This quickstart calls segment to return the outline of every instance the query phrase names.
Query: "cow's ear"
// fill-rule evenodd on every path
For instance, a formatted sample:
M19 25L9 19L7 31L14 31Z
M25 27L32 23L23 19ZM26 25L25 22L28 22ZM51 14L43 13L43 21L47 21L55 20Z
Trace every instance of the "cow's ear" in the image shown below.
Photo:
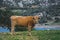
M35 17L32 18L35 19Z

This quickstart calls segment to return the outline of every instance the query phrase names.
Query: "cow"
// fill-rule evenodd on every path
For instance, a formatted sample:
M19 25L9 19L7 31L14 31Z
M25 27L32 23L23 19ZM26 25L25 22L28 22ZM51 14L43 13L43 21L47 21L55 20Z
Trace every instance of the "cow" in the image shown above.
M35 24L39 22L37 21L41 18L38 16L12 16L10 17L11 21L11 32L12 36L14 33L14 29L16 25L23 26L23 27L27 27L28 31L28 35L31 35L31 30L35 25Z

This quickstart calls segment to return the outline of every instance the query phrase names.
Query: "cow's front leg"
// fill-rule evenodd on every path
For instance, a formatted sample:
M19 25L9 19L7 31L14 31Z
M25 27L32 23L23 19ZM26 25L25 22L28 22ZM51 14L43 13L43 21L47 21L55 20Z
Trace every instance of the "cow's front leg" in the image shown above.
M13 21L11 24L11 35L15 34L14 28L15 30L15 23Z
M31 36L31 26L28 26L28 35Z
M12 26L11 29L11 35L15 34L14 30L14 26Z

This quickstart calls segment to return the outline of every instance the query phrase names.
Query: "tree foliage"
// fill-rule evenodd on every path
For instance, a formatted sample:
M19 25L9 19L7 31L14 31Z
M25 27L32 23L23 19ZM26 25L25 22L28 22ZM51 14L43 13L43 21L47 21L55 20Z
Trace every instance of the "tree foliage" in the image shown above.
M12 16L12 15L23 15L23 16L27 16L27 15L36 15L37 13L42 12L44 16L43 16L43 18L40 20L41 22L48 21L48 18L49 20L52 19L52 17L55 17L55 16L60 16L60 5L59 5L59 2L57 0L41 0L39 1L39 0L34 0L29 2L29 1L23 1L23 0L12 0L12 1L9 1L9 0L4 1L2 0L0 1L0 4L1 4L0 7L3 7L3 6L6 7L7 9L4 9L2 10L0 9L0 19L1 21L0 21L0 25L3 25L4 24L4 25L9 25L10 24L10 21L9 20L10 20L10 16ZM18 11L15 12L13 12L12 8L18 8L18 7L21 8L21 9L18 10ZM23 6L22 8L18 6L22 6L17 3L21 2ZM37 6L37 8L30 8L35 5ZM21 12L21 9L23 9ZM25 10L24 8L26 8ZM30 3L30 2L32 2ZM56 4L56 3L58 3ZM4 5L2 6L2 5ZM38 6L40 6L38 7ZM11 8L11 7L13 7ZM20 10L20 11L19 11ZM45 12L45 13L44 13ZM36 14L35 13L36 13Z

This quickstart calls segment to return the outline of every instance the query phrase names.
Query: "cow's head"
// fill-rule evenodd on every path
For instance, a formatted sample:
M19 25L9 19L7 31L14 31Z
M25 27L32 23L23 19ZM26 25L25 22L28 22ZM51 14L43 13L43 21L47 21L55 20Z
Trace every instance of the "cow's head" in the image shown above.
M35 23L39 23L40 16L33 16L33 18L35 22Z
M35 15L33 19L35 20L35 23L39 23L39 18L40 20L43 16L43 13L38 14L40 15Z

